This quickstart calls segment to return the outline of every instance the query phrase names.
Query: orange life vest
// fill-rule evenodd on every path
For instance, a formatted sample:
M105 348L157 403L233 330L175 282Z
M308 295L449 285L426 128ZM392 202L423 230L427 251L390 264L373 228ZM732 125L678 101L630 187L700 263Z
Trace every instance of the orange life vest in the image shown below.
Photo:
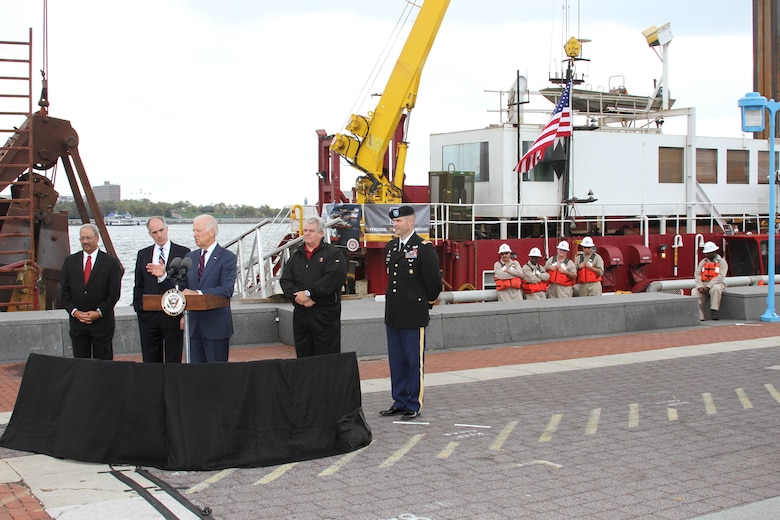
M702 264L701 275L702 281L706 282L711 280L718 276L720 271L720 265L718 262L710 261L705 261L703 265Z
M550 278L549 283L553 284L557 284L563 286L573 286L574 282L571 278L557 269L550 273ZM564 262L564 265L571 260L567 258Z
M527 282L524 278L521 285L524 293L529 294L546 291L549 285L549 281L540 280L539 282L533 283ZM528 265L533 269L530 263Z
M496 285L496 290L501 291L510 288L521 289L521 279L516 277L507 280L505 279L495 279Z
M577 283L590 283L599 282L602 280L602 276L598 276L595 272L583 266L584 267L579 268L577 274ZM596 257L594 252L590 257L591 262ZM584 255L580 252L580 256L584 261Z

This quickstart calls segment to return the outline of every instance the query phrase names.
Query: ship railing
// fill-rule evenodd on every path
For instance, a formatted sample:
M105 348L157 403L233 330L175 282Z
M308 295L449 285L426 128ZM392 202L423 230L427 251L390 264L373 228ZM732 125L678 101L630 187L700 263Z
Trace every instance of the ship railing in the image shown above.
M237 237L222 245L235 252L237 259L236 293L242 298L253 297L269 298L282 293L279 283L283 267L290 255L291 250L301 243L299 224L303 218L317 214L316 206L286 206L274 218L262 220ZM326 223L327 228L339 223L341 219L334 219ZM294 208L303 208L302 215L295 219Z
M674 204L642 205L640 214L621 214L629 204L588 204L587 210L573 204L535 204L526 206L514 204L463 204L433 203L431 207L431 237L435 240L476 240L484 238L505 239L512 235L517 236L518 231L509 232L510 228L538 226L533 235L546 239L577 235L595 234L599 235L629 233L643 235L647 244L651 233L685 233L688 226L687 210L690 204ZM746 211L743 203L725 204L699 201L692 204L696 215L693 228L707 227L711 233L720 230L728 234L738 231L759 233L767 231L767 214ZM529 235L520 231L521 238Z

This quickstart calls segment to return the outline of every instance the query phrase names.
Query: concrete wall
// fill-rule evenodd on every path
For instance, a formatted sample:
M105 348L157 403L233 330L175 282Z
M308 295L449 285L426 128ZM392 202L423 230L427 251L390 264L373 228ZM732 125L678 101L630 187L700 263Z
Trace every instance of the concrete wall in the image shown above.
M431 312L431 322L427 330L427 345L430 350L508 344L683 327L700 326L696 297L671 295L660 293L643 293L562 300L466 303L435 306ZM30 352L59 356L72 356L67 314L62 310L32 312L0 313L0 362L18 362L26 360ZM230 344L236 347L269 344L293 344L292 325L292 306L288 303L250 303L233 301L232 308L235 332ZM361 357L386 355L384 304L370 299L344 300L342 314L342 352L355 352ZM720 314L722 319L757 321L766 308L766 287L734 287L725 291ZM135 313L128 306L116 309L117 323L113 350L119 355L140 353L140 342Z

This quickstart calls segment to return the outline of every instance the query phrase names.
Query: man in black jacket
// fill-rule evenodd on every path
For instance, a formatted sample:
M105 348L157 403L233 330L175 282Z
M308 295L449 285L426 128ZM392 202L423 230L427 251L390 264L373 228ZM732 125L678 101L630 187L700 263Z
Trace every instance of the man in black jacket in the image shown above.
M325 223L323 219L315 216L306 218L303 225L304 244L293 252L283 269L280 283L285 296L291 299L294 305L293 324L294 341L297 357L340 353L340 338L341 292L347 276L347 269L344 256L338 248L324 241Z
M144 362L157 362L180 363L182 358L183 340L183 332L180 327L180 317L168 315L161 311L144 311L143 306L143 294L161 295L176 286L166 273L173 258L183 259L190 250L186 247L171 242L168 238L168 227L163 218L154 216L147 220L147 229L155 244L139 250L136 261L133 306L137 314L141 343L142 358Z
M418 418L423 405L424 388L423 383L424 369L425 331L430 319L429 311L441 290L441 275L438 256L432 244L415 233L415 213L411 206L404 205L389 211L396 237L389 241L385 248L386 262L389 277L386 293L385 319L392 390L393 405L379 414L383 416L402 414L405 421Z

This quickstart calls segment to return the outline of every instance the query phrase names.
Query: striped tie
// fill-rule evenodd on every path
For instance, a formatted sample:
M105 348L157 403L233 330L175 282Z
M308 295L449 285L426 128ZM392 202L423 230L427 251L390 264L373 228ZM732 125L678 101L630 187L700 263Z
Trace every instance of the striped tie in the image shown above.
M203 250L201 255L200 257L198 269L198 281L200 281L205 265L205 261L207 250Z
M159 252L158 263L161 265L165 265L166 262L165 259L164 251L162 246L159 247Z

